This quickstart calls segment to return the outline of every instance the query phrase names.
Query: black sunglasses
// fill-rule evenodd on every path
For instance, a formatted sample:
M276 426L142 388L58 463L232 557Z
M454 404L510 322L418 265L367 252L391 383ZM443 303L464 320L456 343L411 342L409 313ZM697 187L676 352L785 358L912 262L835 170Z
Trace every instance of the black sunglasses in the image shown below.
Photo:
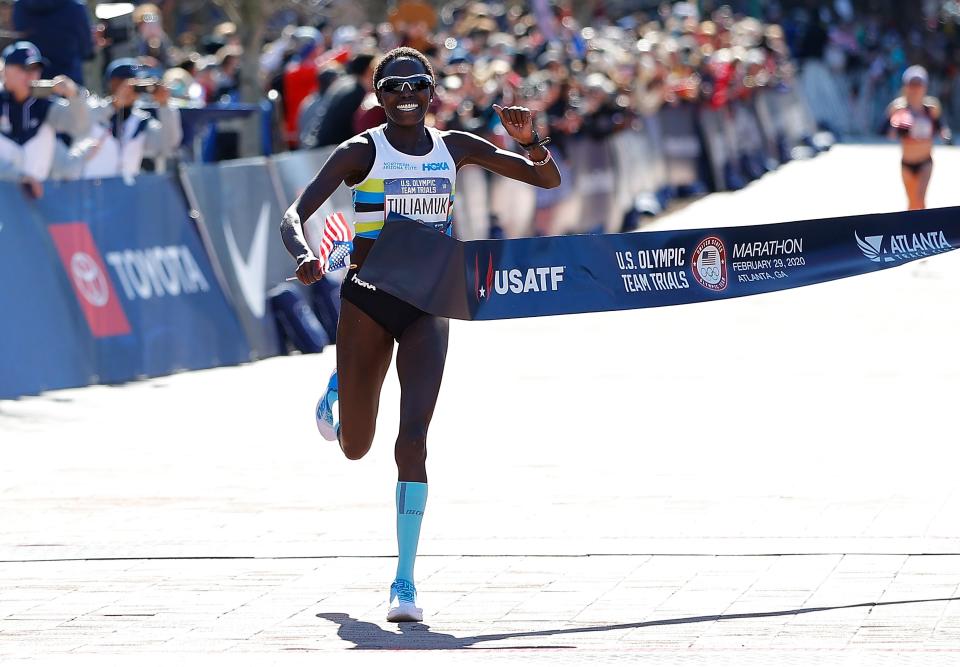
M401 93L405 87L409 87L411 91L422 92L429 89L434 84L433 80L430 76L421 74L403 77L395 76L386 77L380 80L377 84L377 90L384 91L393 94Z

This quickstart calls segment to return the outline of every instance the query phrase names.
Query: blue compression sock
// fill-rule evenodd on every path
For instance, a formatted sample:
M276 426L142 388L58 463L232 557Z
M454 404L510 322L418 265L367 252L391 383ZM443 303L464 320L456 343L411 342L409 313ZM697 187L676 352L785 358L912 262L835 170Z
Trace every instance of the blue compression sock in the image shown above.
M427 497L427 483L399 481L396 488L398 559L396 579L408 581L412 584L414 580L414 566L422 519Z

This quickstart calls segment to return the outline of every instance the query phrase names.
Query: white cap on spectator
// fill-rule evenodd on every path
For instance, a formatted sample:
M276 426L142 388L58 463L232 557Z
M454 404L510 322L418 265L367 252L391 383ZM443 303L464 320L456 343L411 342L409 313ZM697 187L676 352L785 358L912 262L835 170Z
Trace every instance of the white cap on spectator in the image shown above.
M674 16L681 19L690 18L699 20L699 11L694 2L682 1L675 4L672 9Z
M914 65L907 68L903 74L902 81L905 86L915 81L919 81L924 85L928 85L928 74L925 68L919 65Z
M359 34L357 30L354 26L346 25L337 28L334 32L332 43L334 49L345 45L350 45L357 40Z

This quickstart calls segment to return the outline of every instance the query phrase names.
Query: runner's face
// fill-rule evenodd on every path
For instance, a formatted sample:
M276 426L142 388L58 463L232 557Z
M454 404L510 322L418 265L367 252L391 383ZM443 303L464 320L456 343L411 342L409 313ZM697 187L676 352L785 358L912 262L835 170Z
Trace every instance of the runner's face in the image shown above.
M377 97L384 109L389 122L403 126L412 126L422 123L427 112L434 90L433 86L422 88L423 77L428 76L422 64L416 60L400 59L388 64L384 70L381 84L377 91ZM403 83L395 78L389 81L390 77L413 77L405 80L411 85L400 85L398 90L395 85L382 85L385 80L389 83Z
M137 79L119 79L117 78L110 81L111 91L117 106L124 107L130 106L137 100L137 94L133 86Z
M31 82L40 79L41 69L40 65L28 66L11 65L6 67L5 74L5 86L11 93L21 96L28 96L30 92L30 88Z
M916 79L911 81L910 81L906 87L906 95L910 104L913 105L918 105L924 98L927 92L927 86L920 80Z

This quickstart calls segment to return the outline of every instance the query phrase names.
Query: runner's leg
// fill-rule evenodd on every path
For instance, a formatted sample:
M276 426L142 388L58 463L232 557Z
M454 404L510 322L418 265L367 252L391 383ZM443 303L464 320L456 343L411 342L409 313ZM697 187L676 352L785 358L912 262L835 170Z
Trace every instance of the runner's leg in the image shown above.
M427 430L431 421L438 396L447 352L449 323L447 319L425 316L418 319L409 326L400 338L397 355L397 368L401 389L400 426L395 451L399 480L426 483L427 479L425 467Z
M398 596L401 604L388 612L388 620L416 619L423 614L415 605L414 569L421 524L427 498L427 479L425 467L427 433L434 411L442 378L448 342L448 320L424 315L410 325L400 338L397 356L397 368L401 386L401 408L400 427L395 450L395 456L398 468L398 481L396 493L397 515L398 563L396 577L391 587L391 600Z
M369 451L374 435L382 385L390 364L393 352L393 337L358 307L347 299L343 299L337 331L337 364L339 388L340 434L340 446L347 458L354 460L361 458Z
M933 166L932 161L924 165L917 175L916 196L917 209L926 209L926 194L932 174Z
M901 168L903 182L908 201L908 210L914 210L917 208L916 203L917 175L909 168L903 165Z

